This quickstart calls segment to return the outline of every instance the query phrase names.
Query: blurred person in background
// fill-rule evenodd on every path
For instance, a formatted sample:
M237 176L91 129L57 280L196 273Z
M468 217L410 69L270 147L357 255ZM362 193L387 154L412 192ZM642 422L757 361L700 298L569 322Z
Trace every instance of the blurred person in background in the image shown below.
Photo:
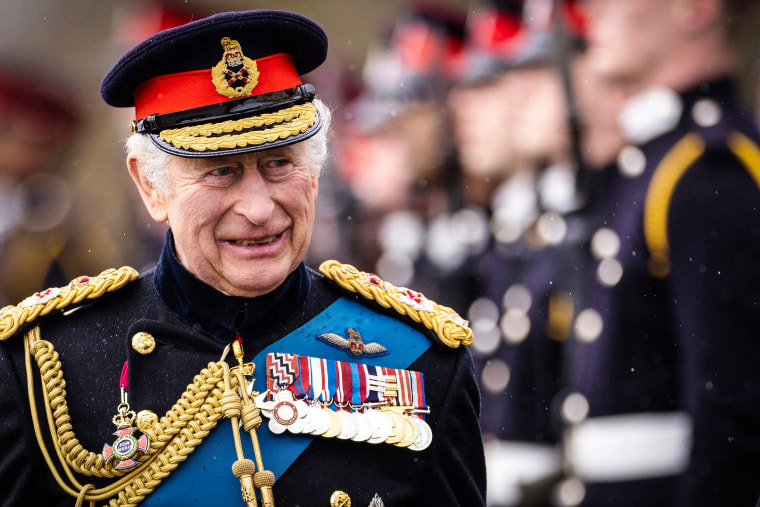
M87 212L87 196L78 191L69 169L76 163L71 157L71 148L76 144L78 130L83 121L73 93L49 75L41 75L17 61L5 60L0 65L0 306L16 301L35 291L67 281L82 272L98 271L121 260L106 225Z
M574 2L498 1L481 4L468 19L467 57L459 85L449 94L458 147L469 209L481 209L488 246L471 259L481 297L470 301L468 316L476 333L473 347L483 398L481 425L485 436L489 478L489 505L525 505L547 502L552 482L562 469L559 436L551 417L551 404L559 389L562 364L562 342L569 330L567 294L570 280L563 279L575 245L585 233L581 222L568 216L583 204L575 184L580 161L574 160L580 140L573 137L570 114L576 88L592 81L591 75L579 74L582 56L582 24Z
M587 17L589 68L626 97L617 118L626 142L613 166L606 170L586 211L586 222L593 232L580 250L572 271L579 274L572 292L572 334L566 343L563 393L555 399L565 425L563 445L567 478L556 487L557 505L676 506L753 505L760 489L760 433L760 342L756 339L760 321L760 139L750 111L740 100L735 86L748 66L745 57L757 48L758 3L745 0L587 0L582 3Z
M452 212L459 208L460 183L445 98L461 60L465 15L457 9L421 2L399 17L386 45L378 44L370 49L363 73L365 91L349 108L350 120L343 123L336 151L341 173L356 199L355 239L378 274L395 282L434 295L454 308L460 308L471 299L474 285L461 268L466 257L464 248L451 235Z

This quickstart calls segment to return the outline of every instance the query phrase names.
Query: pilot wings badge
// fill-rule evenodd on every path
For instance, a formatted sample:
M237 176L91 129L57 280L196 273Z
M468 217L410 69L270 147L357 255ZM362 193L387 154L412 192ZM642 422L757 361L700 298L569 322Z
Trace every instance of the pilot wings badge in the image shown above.
M340 349L345 350L349 357L379 357L388 354L388 350L384 346L377 342L372 342L364 343L361 334L353 328L347 328L348 339L334 333L325 333L318 336L317 339L334 347Z

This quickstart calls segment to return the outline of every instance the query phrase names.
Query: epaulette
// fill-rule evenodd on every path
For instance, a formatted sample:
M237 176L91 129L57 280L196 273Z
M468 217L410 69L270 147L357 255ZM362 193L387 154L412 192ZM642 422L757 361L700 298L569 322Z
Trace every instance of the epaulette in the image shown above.
M646 195L644 214L644 231L646 243L650 254L649 269L651 274L658 278L663 278L668 274L670 267L670 249L667 226L670 203L677 184L686 172L705 151L705 142L697 133L691 133L684 136L666 155L655 170ZM751 139L740 132L734 131L727 136L726 143L730 151L740 160L760 188L760 147Z
M67 286L56 288L51 288L34 294L15 306L9 305L0 309L0 341L4 341L14 334L20 327L54 311L62 310L86 300L94 300L109 292L116 291L139 277L137 270L127 266L116 269L108 269L93 277L83 276L74 279Z
M470 345L473 340L473 334L466 321L452 308L440 305L418 292L402 287L397 287L374 274L360 271L353 266L329 259L320 265L319 270L324 276L345 290L356 293L386 309L392 309L433 331L443 344L451 348L457 348L461 345Z

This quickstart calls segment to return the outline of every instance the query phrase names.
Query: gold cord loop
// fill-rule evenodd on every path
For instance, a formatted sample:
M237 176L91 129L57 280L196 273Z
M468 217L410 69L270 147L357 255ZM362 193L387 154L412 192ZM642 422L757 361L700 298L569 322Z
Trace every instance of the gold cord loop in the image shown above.
M224 363L211 363L196 376L176 404L150 429L145 432L152 444L148 452L138 458L138 466L128 471L117 471L109 464L105 464L101 455L84 449L73 432L67 405L65 385L60 360L51 343L41 339L39 327L34 327L25 336L27 382L35 432L41 450L50 469L61 488L73 497L92 502L109 500L109 506L135 506L156 488L205 438L223 416L222 400L224 389ZM48 423L59 465L68 479L68 483L62 477L46 449L41 432L34 391L31 359L32 355L39 368ZM79 485L71 470L83 475L109 478L123 476L108 486L100 489ZM237 387L236 380L233 376L230 385L233 389Z

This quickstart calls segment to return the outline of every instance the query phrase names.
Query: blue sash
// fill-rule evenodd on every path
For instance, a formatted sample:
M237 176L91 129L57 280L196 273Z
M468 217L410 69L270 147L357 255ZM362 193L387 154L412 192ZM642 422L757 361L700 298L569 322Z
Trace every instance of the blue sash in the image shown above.
M340 298L321 313L304 325L261 351L253 360L256 366L254 390L261 392L266 390L266 355L270 352L284 352L349 362L358 362L405 370L431 346L430 339L397 319L373 311L351 300ZM178 500L184 505L242 505L239 480L232 474L231 466L237 460L230 420L221 419L206 439L141 504L147 506L174 505ZM288 432L276 436L268 430L266 419L257 432L265 467L279 478L317 436L295 435ZM320 334L328 332L343 334L348 327L355 328L366 342L379 342L388 350L388 354L377 358L355 358L344 351L316 339ZM244 453L247 458L255 461L250 436L241 430ZM367 445L357 442L356 446Z

